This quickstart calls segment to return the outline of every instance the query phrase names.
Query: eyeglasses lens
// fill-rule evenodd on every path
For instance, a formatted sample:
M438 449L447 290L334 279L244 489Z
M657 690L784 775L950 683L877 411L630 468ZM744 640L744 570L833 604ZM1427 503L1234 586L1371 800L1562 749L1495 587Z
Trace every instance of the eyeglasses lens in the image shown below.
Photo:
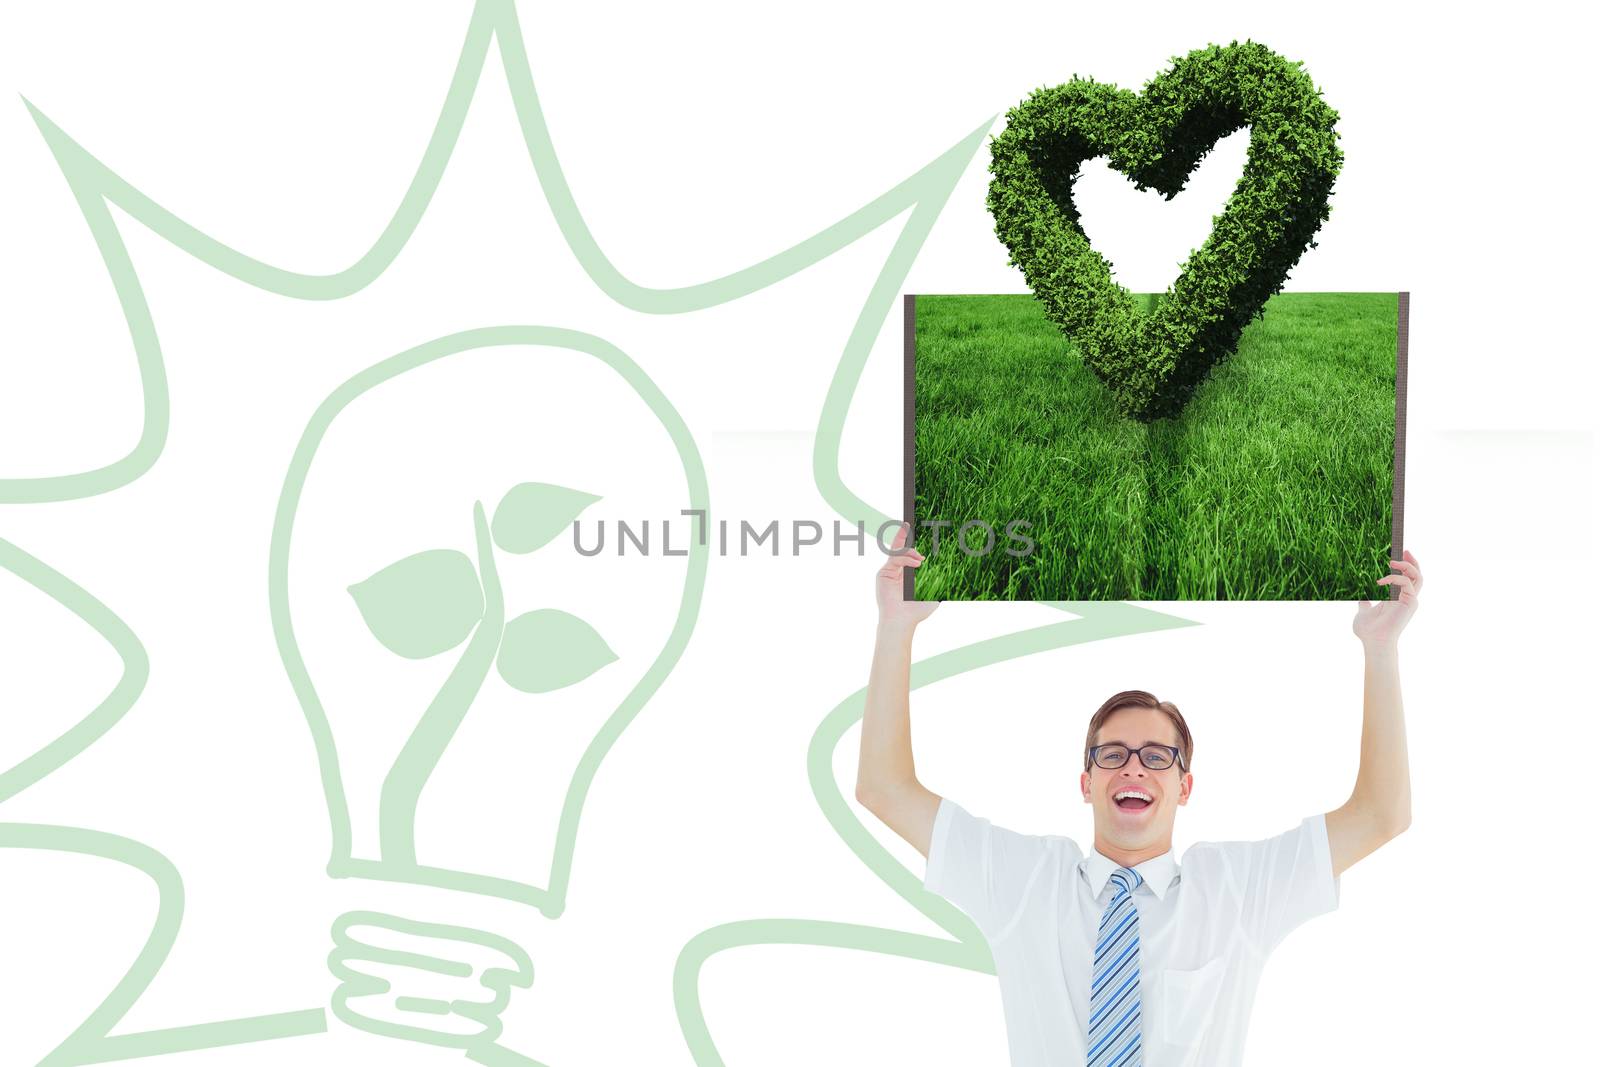
M1109 745L1099 748L1096 754L1096 764L1104 769L1118 769L1128 761L1129 751L1126 747L1118 745Z

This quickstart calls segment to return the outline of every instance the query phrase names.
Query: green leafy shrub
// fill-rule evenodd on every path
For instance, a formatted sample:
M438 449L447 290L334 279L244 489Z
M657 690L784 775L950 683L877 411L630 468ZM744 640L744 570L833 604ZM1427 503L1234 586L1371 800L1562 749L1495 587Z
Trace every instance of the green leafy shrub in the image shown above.
M1191 51L1136 93L1076 77L1064 85L1039 89L1007 113L1007 127L992 141L988 203L998 234L1051 319L1083 351L1085 362L1112 391L1121 411L1142 421L1177 415L1206 374L1233 351L1245 326L1277 292L1329 213L1328 198L1343 160L1334 127L1338 117L1302 69L1263 46L1249 41ZM1090 246L1071 195L1083 161L1102 156L1142 190L1153 189L1172 199L1217 140L1248 125L1252 134L1243 175L1205 243L1192 254L1153 313L1142 312L1128 291L1113 280L1109 263Z

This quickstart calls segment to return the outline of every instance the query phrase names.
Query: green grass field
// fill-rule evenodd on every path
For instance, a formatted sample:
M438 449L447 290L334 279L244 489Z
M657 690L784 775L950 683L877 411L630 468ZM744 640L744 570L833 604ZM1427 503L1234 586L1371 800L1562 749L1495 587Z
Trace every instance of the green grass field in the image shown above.
M924 600L1259 600L1382 597L1389 555L1395 428L1397 295L1288 293L1275 296L1244 333L1236 353L1212 371L1178 418L1143 424L1117 414L1106 389L1030 295L918 296L915 302L915 459L917 547L930 558L915 572L915 596ZM954 527L979 519L996 529L996 548L986 555L969 556L955 547ZM1006 523L1026 519L1036 546L1026 557L1007 556ZM934 553L928 519L951 521ZM973 529L967 544L981 549L984 531Z

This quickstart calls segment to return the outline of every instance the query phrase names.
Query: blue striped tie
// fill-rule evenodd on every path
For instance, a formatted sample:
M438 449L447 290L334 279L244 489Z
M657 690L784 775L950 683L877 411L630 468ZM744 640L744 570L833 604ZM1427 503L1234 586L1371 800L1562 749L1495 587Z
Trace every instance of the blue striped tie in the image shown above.
M1138 916L1132 892L1143 880L1137 872L1120 867L1109 878L1114 890L1099 925L1092 975L1087 1055L1087 1067L1141 1067L1141 1014Z

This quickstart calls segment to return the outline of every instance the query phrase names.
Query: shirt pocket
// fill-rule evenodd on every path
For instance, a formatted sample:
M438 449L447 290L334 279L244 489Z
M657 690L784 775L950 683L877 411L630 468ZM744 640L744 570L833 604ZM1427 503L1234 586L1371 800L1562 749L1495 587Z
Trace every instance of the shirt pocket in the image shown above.
M1194 970L1165 970L1162 974L1162 1024L1165 1042L1182 1047L1191 1047L1198 1044L1209 1023L1223 981L1226 959L1218 958Z

